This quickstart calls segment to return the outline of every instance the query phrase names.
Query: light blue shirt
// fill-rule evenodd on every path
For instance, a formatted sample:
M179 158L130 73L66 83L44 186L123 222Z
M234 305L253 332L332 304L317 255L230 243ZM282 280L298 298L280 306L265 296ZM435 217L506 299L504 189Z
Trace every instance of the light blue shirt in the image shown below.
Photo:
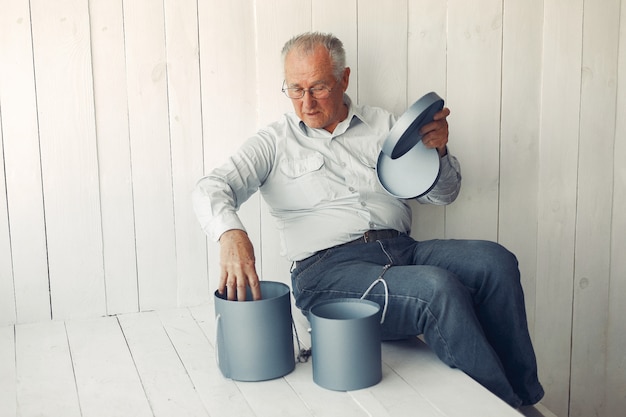
M392 196L380 186L376 172L376 165L382 144L396 120L395 115L380 108L353 105L348 96L343 97L349 109L347 118L338 125L332 133L322 129L310 129L293 113L288 113L247 140L237 152L224 164L199 181L193 195L195 210L203 230L215 241L228 229L245 229L237 214L239 207L258 189L269 206L280 233L282 254L292 261L302 260L318 251L356 239L369 229L393 229L410 234L411 209L405 201ZM419 202L442 205L451 203L459 193L461 182L459 162L449 153L441 159L441 173L435 186L425 195L417 199Z

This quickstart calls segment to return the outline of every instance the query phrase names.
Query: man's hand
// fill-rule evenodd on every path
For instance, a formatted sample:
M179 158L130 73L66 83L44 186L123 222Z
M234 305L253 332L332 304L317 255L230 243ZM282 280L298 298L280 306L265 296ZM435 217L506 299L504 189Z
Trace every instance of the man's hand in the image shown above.
M448 131L448 124L446 119L450 112L449 108L444 108L433 116L433 121L423 126L419 133L423 136L422 141L427 148L436 148L441 158L447 153Z
M253 300L261 300L261 293L259 279L255 267L255 259L253 246L247 234L242 230L235 229L223 233L219 240L220 244L220 262L221 272L218 290L219 294L224 294L224 290L227 289L227 296L228 300L246 301L246 288L250 286Z

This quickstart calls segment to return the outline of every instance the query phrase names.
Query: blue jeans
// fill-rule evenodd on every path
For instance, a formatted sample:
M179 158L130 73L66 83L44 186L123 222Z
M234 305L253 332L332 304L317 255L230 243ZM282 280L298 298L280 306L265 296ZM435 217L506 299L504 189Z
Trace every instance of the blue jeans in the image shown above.
M384 265L392 265L383 275L390 291L386 316L382 327L383 339L390 340L423 334L427 343L444 363L463 371L513 407L537 403L545 393L538 380L536 359L528 331L523 294L517 260L514 255L497 243L471 240L437 240L418 242L405 234L396 238L380 240L375 242L348 244L324 250L296 264L292 272L292 286L297 307L307 316L312 306L327 299L350 297L359 299L373 282L382 275ZM378 283L366 298L385 306L384 286Z

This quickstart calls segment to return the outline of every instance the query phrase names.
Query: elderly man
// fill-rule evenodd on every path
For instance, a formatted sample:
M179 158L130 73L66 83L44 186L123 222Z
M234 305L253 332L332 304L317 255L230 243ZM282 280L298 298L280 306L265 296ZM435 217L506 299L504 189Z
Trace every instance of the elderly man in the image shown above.
M291 271L292 287L297 306L306 315L314 304L334 297L361 297L379 277L383 277L388 290L387 310L382 329L384 339L397 339L423 334L427 343L447 365L459 368L514 407L536 403L543 397L543 390L537 378L536 360L527 328L523 294L516 257L497 243L483 241L438 240L417 242L410 237L411 210L404 200L393 197L378 184L375 167L382 143L397 118L383 109L354 104L346 94L350 73L341 41L329 34L306 33L290 39L283 48L284 70L283 91L292 102L295 111L257 132L226 163L200 180L194 193L194 205L202 227L210 237L220 242L221 272L218 291L233 299L244 300L248 286L254 299L261 297L253 247L236 213L241 204L259 189L279 228L284 255L294 263ZM459 162L448 152L448 109L444 108L421 130L424 146L437 149L441 162L441 173L434 187L417 201L442 205L452 203L458 194L461 182ZM385 305L385 287L377 284L368 295L369 299Z

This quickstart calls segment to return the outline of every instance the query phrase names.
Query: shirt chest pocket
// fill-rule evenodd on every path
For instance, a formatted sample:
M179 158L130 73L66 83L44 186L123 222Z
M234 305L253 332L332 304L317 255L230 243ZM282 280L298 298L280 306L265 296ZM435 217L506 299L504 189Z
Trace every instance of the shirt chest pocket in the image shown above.
M275 209L280 210L309 209L328 198L328 179L326 175L324 157L317 152L300 158L285 158L280 161L275 174L272 179L266 183L262 190L266 201Z
M283 175L284 175L291 180L294 180L301 177L321 170L324 165L324 159L322 155L316 153L303 158L295 159L286 159L281 162L280 169Z

